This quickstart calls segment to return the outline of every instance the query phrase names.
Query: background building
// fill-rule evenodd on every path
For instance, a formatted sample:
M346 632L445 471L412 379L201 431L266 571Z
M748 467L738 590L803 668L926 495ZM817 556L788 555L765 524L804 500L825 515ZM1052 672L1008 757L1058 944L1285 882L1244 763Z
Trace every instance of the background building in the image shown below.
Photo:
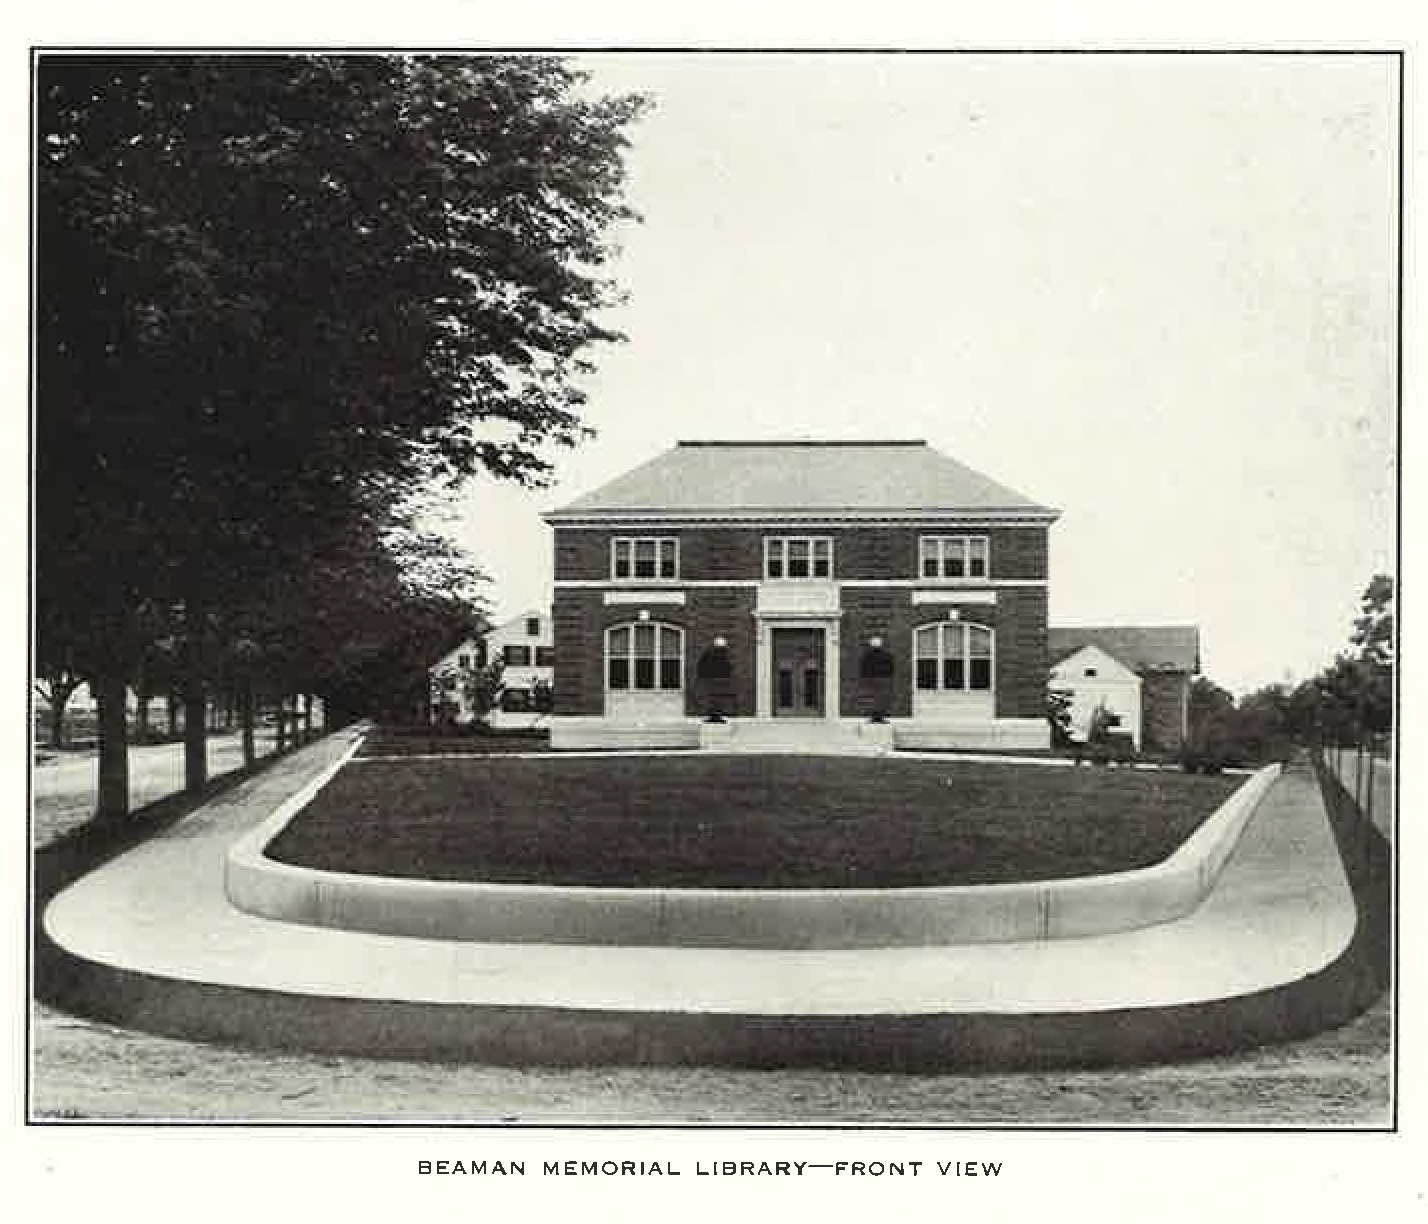
M1047 637L1052 666L1050 687L1070 693L1073 737L1084 741L1094 709L1103 703L1121 721L1111 729L1129 733L1138 749L1162 752L1179 752L1188 734L1189 687L1200 669L1199 629L1194 626L1107 626L1099 627L1052 627Z

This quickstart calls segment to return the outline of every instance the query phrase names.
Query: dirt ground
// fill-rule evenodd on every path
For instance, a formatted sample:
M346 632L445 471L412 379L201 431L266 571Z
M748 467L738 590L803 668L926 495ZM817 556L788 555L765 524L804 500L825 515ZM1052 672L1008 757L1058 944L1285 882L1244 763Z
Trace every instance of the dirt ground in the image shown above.
M411 1063L243 1050L147 1036L36 1007L33 1032L32 1114L35 1119L142 1119L318 1122L364 1120L534 1124L548 1123L781 1125L794 1124L938 1125L1269 1126L1383 1127L1390 1124L1389 1068L1390 1014L1386 997L1350 1025L1305 1041L1188 1064L1111 1071L931 1076L799 1071L598 1068L567 1070Z

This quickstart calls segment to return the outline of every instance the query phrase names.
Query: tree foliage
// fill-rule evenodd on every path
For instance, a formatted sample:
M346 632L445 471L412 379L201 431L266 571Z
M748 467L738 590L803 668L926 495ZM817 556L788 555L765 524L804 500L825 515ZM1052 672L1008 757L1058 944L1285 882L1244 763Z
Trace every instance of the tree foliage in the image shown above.
M1050 741L1053 749L1060 750L1070 747L1072 743L1072 715L1073 693L1067 689L1048 687L1047 717L1050 730Z
M1270 684L1245 694L1236 702L1230 694L1203 677L1195 680L1190 693L1190 755L1236 765L1251 765L1288 758L1295 745L1323 741L1356 744L1392 729L1395 638L1393 613L1394 583L1388 575L1375 575L1361 597L1362 611L1349 634L1349 646L1315 676L1296 685Z
M644 107L641 98L597 96L580 72L555 57L274 56L42 57L38 68L36 597L40 657L106 676L105 693L136 671L147 648L146 610L180 618L188 688L233 670L321 674L355 701L424 636L421 621L448 622L451 601L422 576L414 587L386 565L451 566L452 555L405 532L401 511L412 489L477 474L538 484L552 471L547 445L574 445L584 434L580 383L595 345L618 338L601 320L618 295L607 273L612 226L633 216L622 200L624 132ZM342 651L317 645L325 632L347 640ZM377 647L379 620L394 637ZM374 578L365 596L353 574Z

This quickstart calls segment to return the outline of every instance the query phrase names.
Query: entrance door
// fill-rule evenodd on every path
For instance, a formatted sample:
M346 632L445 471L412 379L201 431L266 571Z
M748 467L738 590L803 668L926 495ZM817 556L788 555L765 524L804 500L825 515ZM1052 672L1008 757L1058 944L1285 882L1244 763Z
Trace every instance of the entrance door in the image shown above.
M775 717L822 717L824 713L824 631L820 629L785 629L773 628L772 633L772 710Z

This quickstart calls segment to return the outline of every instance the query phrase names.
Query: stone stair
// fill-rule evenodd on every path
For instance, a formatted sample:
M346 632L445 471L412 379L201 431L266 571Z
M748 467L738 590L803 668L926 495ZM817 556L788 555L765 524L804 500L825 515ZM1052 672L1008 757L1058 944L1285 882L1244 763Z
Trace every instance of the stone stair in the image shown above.
M761 754L830 754L879 755L892 750L891 726L885 724L877 725L861 721L832 721L820 719L770 719L733 720L720 724L701 724L701 749L713 752Z

